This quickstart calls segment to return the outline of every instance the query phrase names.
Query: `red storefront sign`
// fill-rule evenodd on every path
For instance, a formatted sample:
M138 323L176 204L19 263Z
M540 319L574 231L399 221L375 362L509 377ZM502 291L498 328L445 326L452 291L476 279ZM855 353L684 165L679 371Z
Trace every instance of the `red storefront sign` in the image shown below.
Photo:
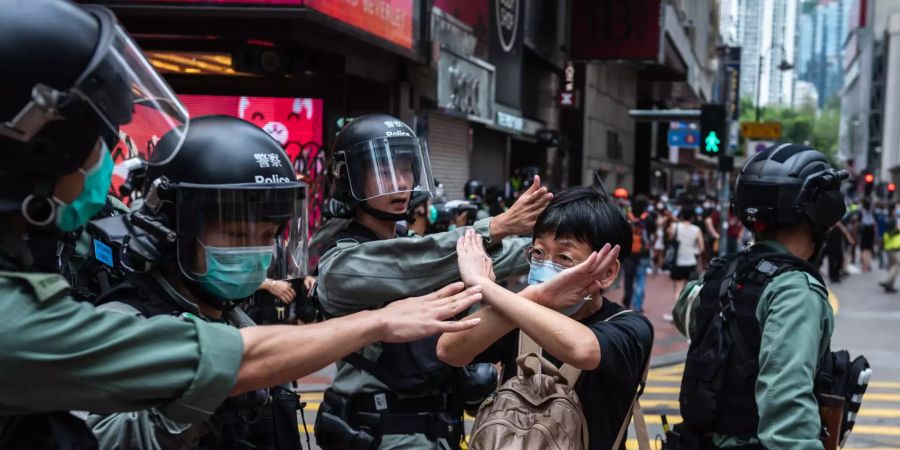
M205 6L232 5L304 6L405 48L412 49L414 44L414 0L154 0L140 1L100 0L106 4L165 3L189 4Z
M412 0L305 0L304 5L310 8L408 49L412 49L414 44L413 25L414 4Z
M571 55L574 60L598 60L631 59L645 60L658 58L661 42L661 0L573 0L572 11L571 43L572 47Z

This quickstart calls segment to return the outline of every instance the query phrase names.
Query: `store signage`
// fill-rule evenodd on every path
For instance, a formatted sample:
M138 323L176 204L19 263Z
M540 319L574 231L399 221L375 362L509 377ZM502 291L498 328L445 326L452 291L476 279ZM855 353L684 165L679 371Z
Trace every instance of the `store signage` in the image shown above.
M514 109L519 109L521 105L522 85L523 48L524 22L523 0L490 0L491 29L489 49L489 62L495 67L496 81L495 101Z
M563 108L576 108L579 106L578 101L578 92L576 89L576 70L573 62L569 60L566 64L564 71L564 81L562 90L559 94L558 101L559 106Z
M490 122L492 118L490 109L493 98L494 79L493 67L475 58L463 58L443 48L440 53L438 77L438 98L439 106L446 110L462 114L475 120Z
M494 0L496 3L496 12L497 30L499 42L504 51L508 52L512 50L516 42L517 33L519 33L520 0Z
M739 120L740 111L739 110L740 86L741 56L741 47L727 47L725 60L726 66L725 70L726 78L726 98L725 100L726 114L730 120L735 121Z
M304 0L304 5L310 8L408 49L412 49L414 44L413 22L414 6L414 0Z
M498 126L511 129L520 132L522 132L524 128L524 122L523 118L510 114L500 111L498 111L496 115L496 122Z
M779 139L782 135L782 124L779 122L741 122L741 136L749 139L768 140L774 140Z
M416 0L146 0L141 3L186 4L213 7L221 5L247 5L248 12L259 5L275 7L296 6L304 6L407 49L413 49L415 41L414 24L415 4ZM136 2L124 0L98 0L102 3L115 5L120 4L131 5Z
M661 20L662 0L572 0L571 55L576 60L604 60L627 59L654 60L658 58L662 39Z

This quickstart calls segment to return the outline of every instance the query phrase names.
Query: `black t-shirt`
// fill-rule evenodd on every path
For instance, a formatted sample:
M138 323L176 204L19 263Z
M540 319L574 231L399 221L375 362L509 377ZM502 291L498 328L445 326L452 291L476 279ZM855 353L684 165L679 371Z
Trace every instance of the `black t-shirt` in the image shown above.
M653 339L652 324L640 313L628 313L620 315L609 321L604 321L624 308L606 299L600 310L579 321L596 334L601 350L601 361L598 367L591 371L583 371L575 388L581 402L588 425L590 441L590 450L607 450L611 448L627 415L651 350ZM515 359L518 348L518 330L514 330L496 342L476 358L476 362L503 363L503 382L516 375ZM562 365L560 361L548 353L543 356L558 366ZM624 438L620 448L625 449Z

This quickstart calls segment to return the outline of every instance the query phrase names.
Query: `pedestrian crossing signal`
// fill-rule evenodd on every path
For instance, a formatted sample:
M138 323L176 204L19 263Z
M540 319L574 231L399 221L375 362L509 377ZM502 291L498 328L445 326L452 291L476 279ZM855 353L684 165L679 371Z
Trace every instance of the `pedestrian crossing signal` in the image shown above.
M722 140L727 138L727 117L724 105L718 104L705 104L701 106L700 128L703 141L700 147L702 153L708 156L717 156L723 153L724 144Z
M705 145L705 152L711 154L715 154L719 153L720 140L717 136L715 131L711 131L704 139Z

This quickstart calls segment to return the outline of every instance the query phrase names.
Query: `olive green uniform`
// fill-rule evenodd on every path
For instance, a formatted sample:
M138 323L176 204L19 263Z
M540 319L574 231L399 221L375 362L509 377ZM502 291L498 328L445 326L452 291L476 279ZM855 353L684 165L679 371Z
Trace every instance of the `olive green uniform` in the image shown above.
M316 291L319 303L326 314L332 316L342 316L369 309L381 308L388 302L407 297L427 294L459 279L456 250L456 243L469 227L462 227L451 231L420 237L392 239L360 243L350 240L338 241L337 245L325 253L319 262L319 277ZM495 273L498 279L526 273L529 268L523 250L532 243L530 238L507 238L500 243L490 242L490 218L474 223L474 229L487 240L488 252L493 260ZM336 374L332 387L337 393L347 396L391 391L385 384L370 374L342 361L338 361ZM441 448L439 444L428 440L424 434L408 435L385 435L382 440L381 449L418 449ZM383 349L379 342L361 349L360 355L375 362ZM422 392L423 397L434 393Z
M187 318L157 317L146 320L131 316L98 310L89 304L76 302L67 293L68 285L61 275L53 273L29 272L31 257L18 233L3 225L0 247L0 333L0 432L14 432L15 416L55 411L88 410L105 413L154 409L181 423L199 422L208 417L224 400L235 384L243 352L243 341L237 328Z
M103 450L123 449L146 450L187 450L197 448L201 437L211 432L213 426L205 421L195 424L178 422L169 418L155 407L146 410L111 414L89 414L87 422ZM194 304L175 290L158 272L153 272L145 285L148 289L158 290L157 295L170 300L173 308L205 319ZM220 322L239 328L256 325L239 307L225 312ZM130 305L120 301L113 301L97 306L98 310L115 312L147 319L140 312Z
M777 276L767 284L757 305L756 315L761 327L761 341L759 357L759 374L756 384L756 399L760 420L757 434L760 442L768 449L818 450L823 448L819 440L820 424L818 405L813 393L814 379L819 363L828 349L834 326L834 318L825 286L809 274L801 271L790 271ZM695 323L690 323L689 336L685 329L686 320L701 302L692 300L692 292L703 283L702 279L688 284L679 297L673 312L675 324L679 331L693 339L698 339ZM729 436L718 435L713 438L715 445L722 447L731 447L751 443ZM765 245L787 254L787 249L777 242L765 241Z

